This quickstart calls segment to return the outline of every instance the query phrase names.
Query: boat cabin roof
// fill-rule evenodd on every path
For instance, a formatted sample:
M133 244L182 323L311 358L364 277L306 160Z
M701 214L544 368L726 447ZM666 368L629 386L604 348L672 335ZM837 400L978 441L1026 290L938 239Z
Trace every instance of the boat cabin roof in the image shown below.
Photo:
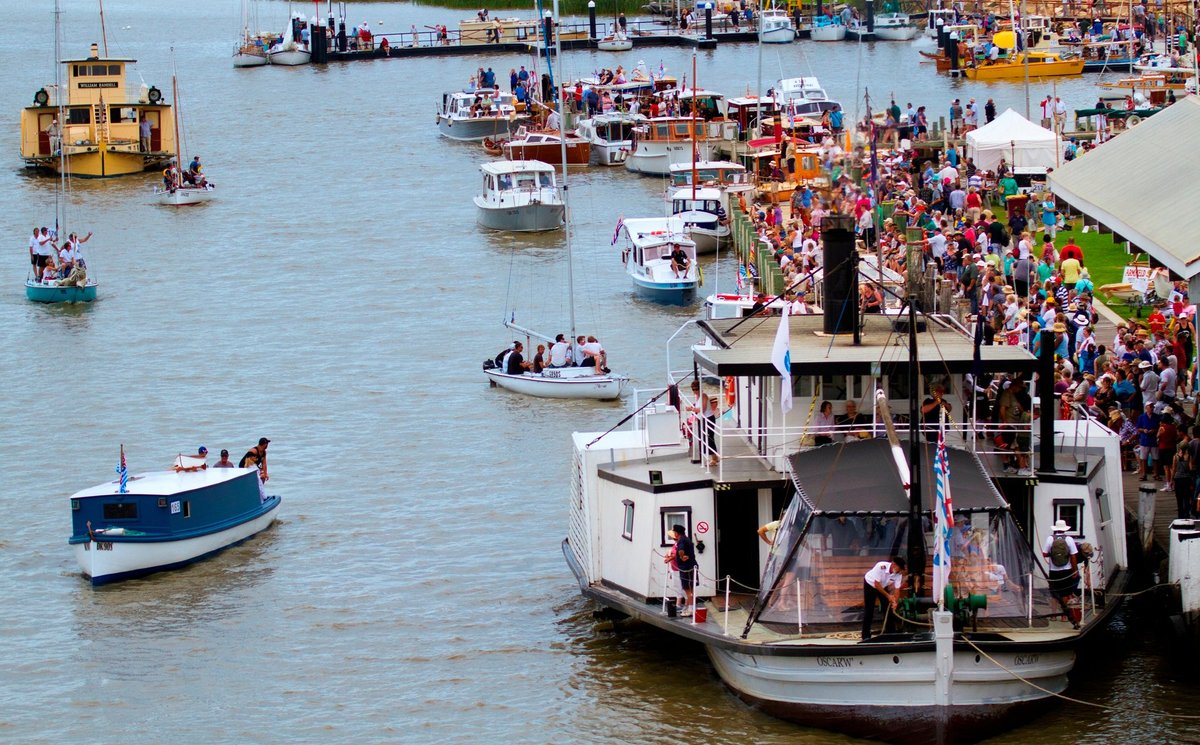
M864 320L862 343L856 346L850 335L831 337L823 334L823 316L795 316L789 322L792 375L836 374L840 375L907 374L908 364L907 332L895 330L896 319L886 315L868 315ZM708 332L718 348L695 348L694 355L699 366L719 376L778 376L772 357L777 324L740 324L735 320L721 320L708 324ZM940 374L964 374L973 371L975 350L973 338L938 317L919 318L917 338L919 358L927 371L934 370ZM1020 372L1037 370L1038 360L1021 346L985 345L980 347L980 366L984 372Z
M699 171L717 169L728 171L746 171L745 167L741 164L730 161L696 161L694 166L690 163L677 163L671 164L670 169L672 174L681 173L690 173L694 170Z
M133 58L107 57L87 57L83 58L68 58L59 60L62 64L83 63L103 63L107 62L124 63L136 63L137 60Z
M131 475L128 481L127 495L158 496L166 496L193 491L226 482L255 471L254 468L210 468L205 470L193 471L154 471ZM119 494L119 480L112 480L79 491L71 495L71 499L114 496Z
M908 515L909 501L899 474L895 472L889 440L880 438L853 441L803 450L788 456L789 468L799 498L809 505L815 513ZM968 451L947 447L949 470L953 483L953 508L956 513L967 511L994 511L1007 509L1008 505L996 489L976 455ZM937 487L935 478L922 478L921 483L923 509L927 514L932 508ZM936 448L936 442L923 442L922 463L931 464ZM880 468L891 468L895 479L880 478ZM903 439L901 446L907 455L909 443Z
M648 248L668 243L676 243L686 246L694 246L694 242L690 238L686 237L684 221L676 215L669 217L637 218L623 220L623 228L632 243L638 248Z
M672 195L673 200L687 199L688 200L719 200L721 196L721 190L709 187L701 187L694 190L687 188L676 190Z
M495 175L521 173L554 173L554 167L547 163L535 160L500 160L482 163L480 167L481 171L487 174Z
M798 94L806 98L816 98L823 99L827 98L825 90L821 86L818 79L814 77L781 78L777 83L776 89L777 95L782 93L785 97L793 97Z

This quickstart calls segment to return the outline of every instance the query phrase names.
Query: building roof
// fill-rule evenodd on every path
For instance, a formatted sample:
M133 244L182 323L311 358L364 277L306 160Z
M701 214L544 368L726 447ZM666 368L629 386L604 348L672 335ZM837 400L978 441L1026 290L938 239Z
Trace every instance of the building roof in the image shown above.
M1200 275L1200 244L1195 239L1200 233L1200 212L1195 209L1194 181L1200 170L1200 149L1193 146L1200 124L1200 97L1187 96L1090 153L1064 165L1050 174L1048 181L1050 190L1073 207L1129 241L1184 278Z
M893 329L893 317L870 315L865 320L862 343L856 347L850 335L830 336L823 334L823 315L789 317L791 371L793 375L897 375L907 373L909 355L906 332ZM707 322L707 326L727 348L697 348L694 353L698 365L719 376L779 375L771 360L779 315L742 321L735 319ZM954 327L931 318L926 324L918 323L918 356L924 375L971 373L974 366L975 345L972 338ZM1025 348L1010 346L980 346L982 371L1034 371L1037 365L1037 359Z

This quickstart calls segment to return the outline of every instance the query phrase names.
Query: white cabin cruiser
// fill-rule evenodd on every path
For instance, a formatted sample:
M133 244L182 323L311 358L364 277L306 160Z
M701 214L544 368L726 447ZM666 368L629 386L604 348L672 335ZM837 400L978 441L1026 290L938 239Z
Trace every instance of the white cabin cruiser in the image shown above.
M625 162L626 169L635 173L662 176L668 175L672 165L714 158L721 141L728 136L729 141L736 140L736 122L705 121L688 117L660 117L647 120L634 128L633 144Z
M680 216L673 216L668 218L639 218L623 220L619 229L626 242L622 252L622 261L639 294L655 301L671 304L686 304L693 300L700 281L695 242L688 236L686 224Z
M779 79L776 83L774 95L779 102L780 110L794 117L809 117L820 120L825 111L832 110L838 106L838 102L831 100L816 77L809 76Z
M796 37L796 31L791 19L785 10L779 9L769 9L761 12L759 19L760 23L759 38L762 43L792 43Z
M599 115L580 121L576 133L590 143L590 159L592 163L607 166L617 166L624 163L632 144L634 127L647 120L643 115L618 112L599 114Z
M814 41L843 41L846 36L846 27L842 22L841 17L837 15L820 15L813 18L810 37Z
M565 205L556 183L554 167L541 161L502 160L481 164L480 169L483 175L483 192L473 198L477 209L477 222L482 226L494 230L518 232L539 232L559 229L564 225Z
M672 214L683 221L685 231L695 244L696 254L709 254L716 253L722 245L727 245L730 239L731 231L723 193L720 189L712 187L691 188L677 189L671 196Z
M529 117L516 111L514 95L495 89L477 89L472 91L454 91L443 94L441 108L437 115L437 123L440 134L449 138L461 141L482 141L489 138L494 139L513 134L521 126L528 123Z
M908 41L916 38L919 30L907 14L899 13L882 13L875 16L874 32L877 40L890 41Z

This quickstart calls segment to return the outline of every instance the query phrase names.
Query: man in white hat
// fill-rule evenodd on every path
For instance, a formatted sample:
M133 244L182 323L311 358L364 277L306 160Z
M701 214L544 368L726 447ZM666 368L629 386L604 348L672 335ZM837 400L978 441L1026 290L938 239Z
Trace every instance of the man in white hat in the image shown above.
M1066 534L1071 529L1064 520L1059 518L1052 527L1052 534L1045 541L1042 552L1047 561L1050 594L1058 600L1065 614L1072 619L1074 628L1079 629L1079 623L1072 615L1066 600L1073 596L1078 585L1078 549L1072 537Z

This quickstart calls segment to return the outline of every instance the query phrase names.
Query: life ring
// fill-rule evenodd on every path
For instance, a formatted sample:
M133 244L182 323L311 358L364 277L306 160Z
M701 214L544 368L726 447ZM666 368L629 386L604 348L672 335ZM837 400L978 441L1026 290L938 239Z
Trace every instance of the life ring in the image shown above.
M1126 118L1126 122L1128 127L1134 127L1142 122L1142 118L1137 115L1132 115Z
M736 403L736 383L735 378L731 376L727 376L724 380L724 395L726 406L731 407Z

